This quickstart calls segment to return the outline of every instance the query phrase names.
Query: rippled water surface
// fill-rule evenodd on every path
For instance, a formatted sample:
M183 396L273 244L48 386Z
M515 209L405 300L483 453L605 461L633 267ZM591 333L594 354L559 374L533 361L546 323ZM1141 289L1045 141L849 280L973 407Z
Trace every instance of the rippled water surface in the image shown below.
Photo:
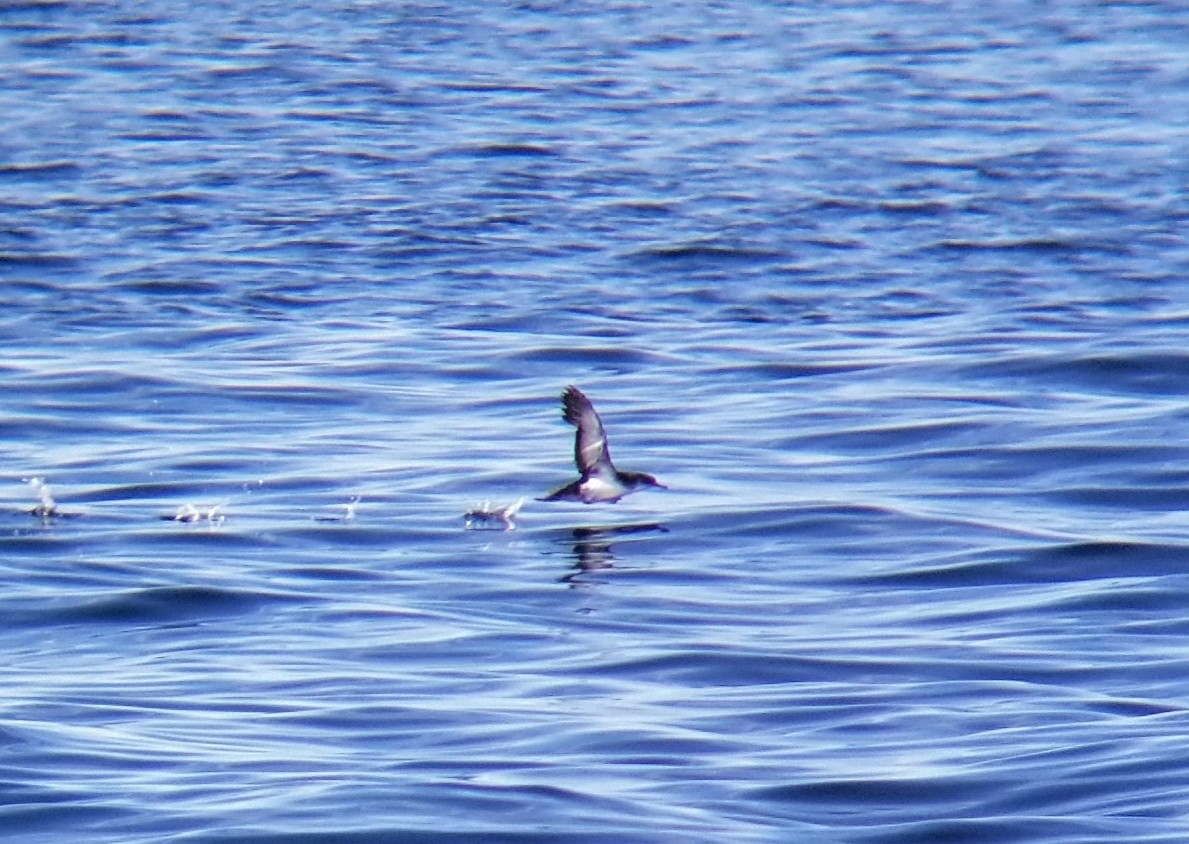
M65 2L0 3L0 367L5 383L0 430L0 820L7 842L183 842L1185 842L1189 827L1189 247L1189 8L1178 2L508 4ZM670 488L592 507L533 500L573 477L573 432L560 418L558 395L578 383L601 409L619 467L653 473ZM516 530L467 529L464 512L524 499Z

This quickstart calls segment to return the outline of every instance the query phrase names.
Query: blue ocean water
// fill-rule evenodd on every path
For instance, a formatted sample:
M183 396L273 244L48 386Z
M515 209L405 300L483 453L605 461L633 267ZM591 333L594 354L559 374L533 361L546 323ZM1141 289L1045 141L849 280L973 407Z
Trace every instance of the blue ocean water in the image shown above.
M180 842L1184 842L1189 835L1189 249L1189 8L1178 2L543 3L142 3L33 1L0 3L0 371L5 379L0 431L0 825L8 842ZM650 471L670 488L591 507L532 500L573 477L572 430L560 420L558 395L578 383L599 406L620 468ZM515 530L467 530L465 512L525 498Z

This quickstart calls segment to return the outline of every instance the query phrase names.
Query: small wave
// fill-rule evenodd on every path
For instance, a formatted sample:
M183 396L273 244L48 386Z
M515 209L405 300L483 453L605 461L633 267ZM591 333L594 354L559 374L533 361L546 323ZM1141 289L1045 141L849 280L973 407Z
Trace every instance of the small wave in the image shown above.
M551 148L540 144L522 143L490 143L475 147L476 151L483 155L495 157L529 157L536 158L557 156L558 152Z
M971 365L964 370L971 377L1033 378L1055 386L1076 383L1091 388L1096 392L1113 391L1146 395L1160 394L1181 397L1189 392L1189 354L1177 351L1159 353L1147 352L1131 354L1096 354L1072 356L1042 355L1013 356Z
M783 260L786 256L781 252L764 248L730 246L713 243L694 242L694 243L650 246L633 253L630 257L668 261L691 261L720 263L729 262L749 262Z
M211 617L236 615L256 610L268 602L282 599L281 595L255 591L232 590L210 587L188 586L171 586L140 589L85 602L72 607L58 609L52 613L54 623L101 623L140 624L182 622Z
M25 253L9 252L0 252L0 273L4 272L6 268L27 268L50 269L70 268L76 266L79 260L76 256L62 253L44 252L29 252Z
M1180 545L1132 542L1065 542L1041 547L991 549L963 555L893 573L855 578L851 582L898 584L907 587L966 587L996 585L1051 583L1153 577L1182 573L1187 549Z
M877 363L837 361L828 363L818 362L799 362L795 363L773 362L728 364L713 369L714 374L733 379L737 378L765 382L791 380L826 375L842 374L876 368Z
M635 369L668 361L664 356L624 346L559 346L542 347L512 354L505 358L505 362L563 364L573 367L590 367L594 368L612 366L616 368L628 368Z
M34 164L13 164L0 166L0 179L11 178L27 178L42 179L63 176L74 176L81 172L82 168L74 161L53 161Z
M1102 239L1088 240L1081 237L1020 237L978 240L964 239L950 239L938 241L925 247L925 251L998 252L1026 252L1046 254L1069 252L1093 252L1126 255L1133 251L1124 244Z

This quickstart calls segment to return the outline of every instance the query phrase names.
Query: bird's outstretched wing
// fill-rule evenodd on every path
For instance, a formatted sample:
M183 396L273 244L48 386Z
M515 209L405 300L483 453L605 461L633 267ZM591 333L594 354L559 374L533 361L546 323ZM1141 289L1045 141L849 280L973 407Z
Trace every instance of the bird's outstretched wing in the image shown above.
M605 431L600 418L589 399L577 387L569 386L564 392L562 398L564 419L577 428L575 440L575 460L578 470L584 476L614 470L611 461Z

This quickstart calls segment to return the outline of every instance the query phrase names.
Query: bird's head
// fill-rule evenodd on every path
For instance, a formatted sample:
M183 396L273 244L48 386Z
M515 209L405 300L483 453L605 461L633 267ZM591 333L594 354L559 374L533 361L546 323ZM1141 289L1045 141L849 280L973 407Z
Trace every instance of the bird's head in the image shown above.
M654 476L644 473L629 473L630 485L632 489L656 488L661 489L667 489L667 486L659 482Z

